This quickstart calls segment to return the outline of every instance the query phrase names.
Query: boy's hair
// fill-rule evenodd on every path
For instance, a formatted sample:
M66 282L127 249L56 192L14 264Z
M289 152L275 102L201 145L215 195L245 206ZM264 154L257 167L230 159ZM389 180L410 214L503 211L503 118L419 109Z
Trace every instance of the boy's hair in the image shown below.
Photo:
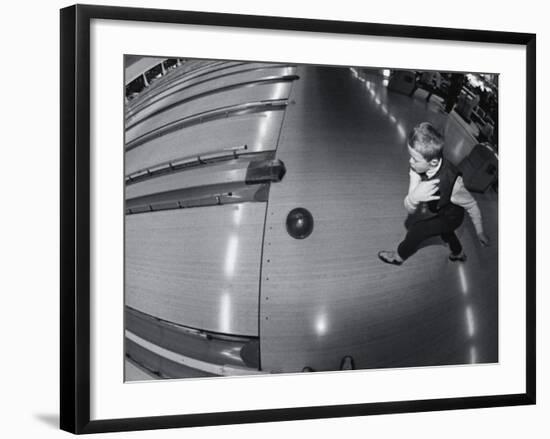
M427 122L423 122L412 129L408 137L408 145L422 155L427 162L433 159L438 159L442 157L444 142L444 138L437 129Z

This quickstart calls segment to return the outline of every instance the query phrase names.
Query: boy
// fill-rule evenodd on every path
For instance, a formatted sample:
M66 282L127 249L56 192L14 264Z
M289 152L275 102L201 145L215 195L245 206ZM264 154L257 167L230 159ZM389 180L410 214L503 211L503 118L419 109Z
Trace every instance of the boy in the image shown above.
M489 245L489 241L483 230L481 213L476 201L464 186L459 170L443 157L444 138L430 123L424 122L413 128L408 138L408 146L410 170L410 181L408 193L403 202L409 215L405 224L408 230L406 237L399 245L396 251L379 251L378 256L382 261L390 264L399 265L416 252L423 241L430 237L439 235L449 245L451 252L448 258L452 261L465 261L466 257L461 244L454 231L462 224L466 209L473 223L480 243L485 246Z

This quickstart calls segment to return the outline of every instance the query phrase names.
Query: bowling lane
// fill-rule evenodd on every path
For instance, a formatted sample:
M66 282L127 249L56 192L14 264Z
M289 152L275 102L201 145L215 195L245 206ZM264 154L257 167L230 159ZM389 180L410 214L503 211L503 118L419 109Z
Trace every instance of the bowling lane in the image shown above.
M260 266L261 242L266 207L265 203L244 203L239 204L153 212L126 216L125 231L126 240L125 257L125 305L154 317L185 326L219 333L252 336L258 336L258 282Z
M174 70L158 79L152 84L140 93L140 97L129 102L126 109L127 115L133 114L133 111L143 106L151 99L160 93L171 87L174 83L204 72L213 71L227 64L223 62L211 60L210 61L196 60L190 60L182 64ZM125 74L128 78L128 69Z
M403 199L408 187L408 169L405 139L410 128L425 119L444 129L452 121L434 105L387 91L379 76L368 82L359 81L349 69L301 67L289 98L295 104L288 107L276 156L285 163L287 171L283 182L272 186L269 199L263 252L260 309L261 364L264 371L296 372L307 366L317 370L336 370L343 355L353 355L357 368L400 367L498 361L497 316L497 205L494 199L483 200L482 209L489 208L484 222L494 238L492 248L483 249L476 243L473 228L467 218L458 233L470 258L465 264L452 263L447 259L448 249L436 238L399 268L378 261L377 252L383 249L393 249L405 234ZM314 230L308 238L300 240L290 237L285 226L287 214L298 206L310 211L314 219Z
M284 112L275 110L243 115L238 115L206 122L172 132L163 136L153 139L143 145L125 152L125 176L159 164L197 155L207 154L216 151L231 151L231 149L246 146L246 149L239 152L255 152L275 149Z
M225 72L211 78L201 78L193 82L186 81L181 85L161 94L137 112L131 117L126 120L126 127L128 129L144 120L148 117L163 111L167 108L177 105L181 102L186 101L190 101L198 96L204 95L210 93L214 90L228 89L252 85L260 81L269 79L278 78L293 74L294 68L292 67L275 65L268 68L244 68L231 72Z
M260 83L254 86L244 86L241 88L217 92L199 97L180 104L161 113L149 117L139 124L126 129L125 134L125 140L128 145L137 139L157 131L162 127L166 126L173 122L205 113L209 111L220 109L231 106L253 102L273 100L286 99L288 95L291 85L290 81L281 80L280 82L274 83Z
M201 168L187 170L183 172L174 172L126 186L125 195L127 202L135 198L147 196L152 196L166 192L192 188L217 185L220 186L241 182L244 184L250 162L258 158L254 156L245 156L238 160L231 160L208 166Z

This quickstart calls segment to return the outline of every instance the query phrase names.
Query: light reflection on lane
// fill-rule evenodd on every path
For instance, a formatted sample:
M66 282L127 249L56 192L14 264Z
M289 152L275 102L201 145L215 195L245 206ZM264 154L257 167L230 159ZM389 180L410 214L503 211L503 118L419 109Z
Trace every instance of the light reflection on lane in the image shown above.
M288 85L288 83L286 82L280 82L275 85L273 94L271 98L272 99L274 100L279 99L286 99L288 98L288 94L287 92L285 96L282 96L283 92ZM288 90L290 90L290 87L288 87Z
M236 263L238 247L238 237L235 235L231 235L228 241L226 252L225 263L225 273L227 278L233 277L234 272Z
M328 317L326 312L322 310L317 316L315 320L315 330L317 334L317 335L322 336L326 334L328 330Z
M474 313L472 305L466 300L464 311L465 310L466 329L468 337L473 340L476 333L476 326ZM458 271L460 285L460 289L463 295L467 296L469 292L469 288L467 280L466 270L464 264L459 264L457 269ZM472 344L470 347L470 363L477 363L478 354L476 346Z
M220 296L219 315L218 314L220 331L224 333L232 333L232 321L234 317L232 314L232 279L234 276L237 264L239 247L239 239L238 232L242 218L244 207L239 205L235 205L233 213L234 232L229 237L227 242L224 263L225 285L222 289Z
M360 76L358 70L354 68L349 68L355 78L358 79L365 84L368 91L375 104L379 107L382 113L389 118L390 122L397 124L396 128L399 135L403 140L407 137L405 129L401 123L397 123L398 119L392 113L388 108L387 105L382 103L381 95L376 93L375 89L374 84ZM383 87L387 87L389 83L390 69L385 69L381 71L384 77L382 81Z
M467 326L468 334L471 339L475 334L475 325L473 313L472 309L470 305L467 305L465 310Z
M221 296L220 303L220 315L219 313L220 320L219 325L221 332L227 333L231 333L231 297L229 292L225 291Z
M225 357L227 357L236 361L241 362L242 360L240 353L241 349L240 347L232 347L232 348L221 351L221 355Z
M266 134L269 128L271 112L267 112L261 115L262 119L263 118L259 126L258 133L257 144L263 146Z
M477 350L475 346L471 346L470 349L470 363L475 364L473 363L477 363Z
M242 218L242 208L238 205L235 206L234 217L234 224L237 226L239 226Z
M397 125L397 129L400 136L404 139L407 137L406 132L404 128L401 124L402 123L398 123Z
M461 290L464 295L468 295L468 285L466 276L463 263L458 266L459 278L460 278Z

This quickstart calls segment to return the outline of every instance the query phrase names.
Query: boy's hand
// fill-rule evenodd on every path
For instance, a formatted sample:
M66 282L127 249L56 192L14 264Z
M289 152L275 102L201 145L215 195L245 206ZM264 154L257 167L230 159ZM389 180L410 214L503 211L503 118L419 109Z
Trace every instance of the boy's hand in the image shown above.
M486 233L482 232L478 234L478 239L481 244L486 247L490 245L490 243L489 238L484 234Z
M423 181L418 184L408 195L410 200L415 204L422 202L426 202L434 200L437 200L441 197L438 195L433 195L438 191L438 187L439 179L435 179L433 180Z

